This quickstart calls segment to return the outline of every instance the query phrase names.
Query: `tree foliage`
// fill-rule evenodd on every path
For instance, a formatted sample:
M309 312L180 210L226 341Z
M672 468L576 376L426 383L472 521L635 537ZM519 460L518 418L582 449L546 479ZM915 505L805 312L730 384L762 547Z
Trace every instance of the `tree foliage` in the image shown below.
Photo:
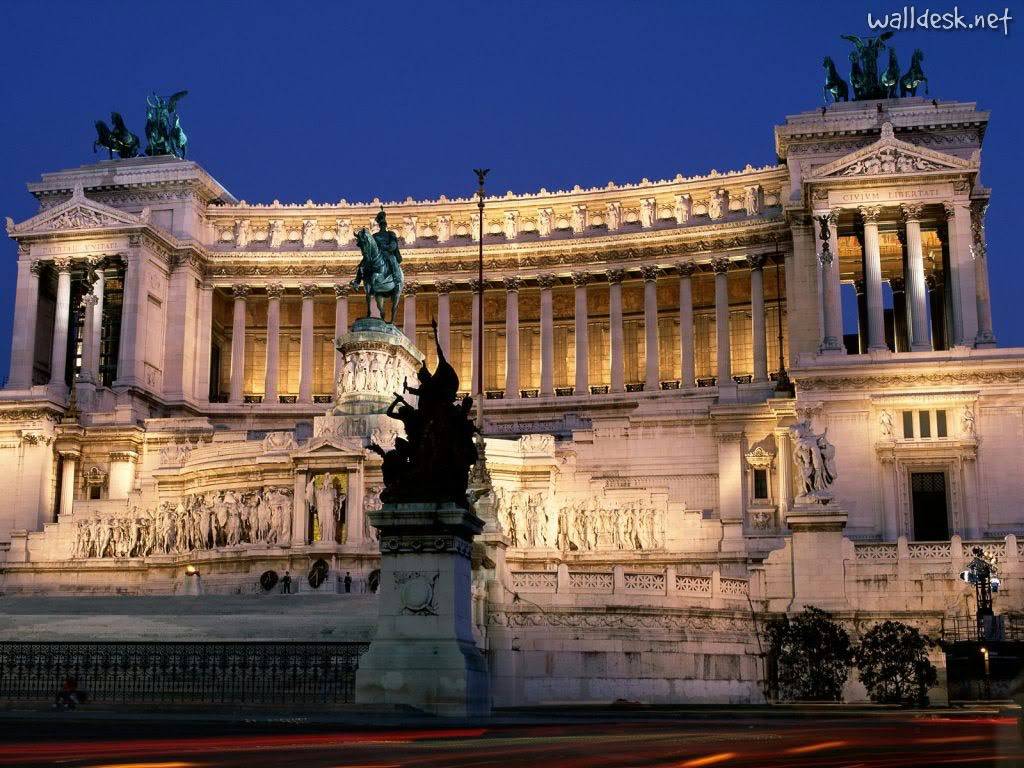
M840 701L843 686L848 677L853 655L850 639L846 631L832 619L831 614L814 607L809 607L791 619L785 615L766 624L770 667L775 673L775 688L781 700Z
M887 621L876 625L864 635L854 654L854 659L858 669L858 676L873 701L880 703L923 706L928 703L927 690L937 681L937 670L928 658L928 649L934 646L934 641L922 634L915 628L898 621Z

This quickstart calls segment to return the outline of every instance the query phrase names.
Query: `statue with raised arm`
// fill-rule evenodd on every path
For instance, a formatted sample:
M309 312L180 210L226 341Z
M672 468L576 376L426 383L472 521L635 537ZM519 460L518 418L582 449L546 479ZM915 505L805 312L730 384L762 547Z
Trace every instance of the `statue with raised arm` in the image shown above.
M355 278L350 284L355 288L362 287L366 297L368 315L371 308L371 296L375 300L381 319L385 317L384 306L384 299L391 298L391 316L390 323L394 325L404 280L404 276L400 265L402 259L396 234L387 228L386 213L382 207L375 220L380 230L372 235L364 228L359 230L354 237L362 255L362 259L357 269Z
M148 143L146 156L171 155L184 159L188 140L181 128L179 116L176 110L177 103L187 95L188 91L180 91L173 94L167 99L154 94L147 98L146 136Z

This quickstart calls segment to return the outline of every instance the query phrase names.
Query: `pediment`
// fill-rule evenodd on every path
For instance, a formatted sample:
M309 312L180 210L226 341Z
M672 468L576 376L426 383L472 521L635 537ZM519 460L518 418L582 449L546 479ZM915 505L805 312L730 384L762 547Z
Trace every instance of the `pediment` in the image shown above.
M918 146L895 138L891 123L884 123L878 141L817 169L805 180L811 182L818 181L883 176L896 176L909 174L958 173L978 171L978 163Z
M19 224L15 224L11 218L7 217L7 233L11 236L21 236L37 234L45 234L62 231L104 229L128 226L136 226L144 222L139 217L87 198L80 185L75 187L71 198L63 203L46 210Z
M344 437L322 436L313 438L302 447L302 449L291 453L293 460L298 460L328 457L335 457L362 458L364 454L361 437Z

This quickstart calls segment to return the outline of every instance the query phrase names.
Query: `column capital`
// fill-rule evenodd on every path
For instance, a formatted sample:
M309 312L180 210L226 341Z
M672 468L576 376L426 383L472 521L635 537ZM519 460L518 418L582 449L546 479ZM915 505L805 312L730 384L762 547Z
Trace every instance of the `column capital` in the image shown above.
M304 300L315 298L319 291L319 287L315 284L302 284L299 286L300 294Z
M250 286L246 284L235 284L231 286L232 293L235 299L245 300L250 292Z
M762 270L766 260L766 254L749 254L745 257L752 271Z
M645 265L640 267L642 277L645 282L654 282L657 280L660 271L657 266L649 265Z
M503 279L503 284L507 292L518 292L522 284L522 279L517 276L508 276Z
M54 259L53 262L54 268L60 273L70 273L72 259L68 257L60 257Z
M348 296L355 292L355 289L348 283L333 284L333 290L336 298L343 298Z
M279 299L284 291L284 286L279 283L270 283L265 286L265 288L268 298L273 299Z
M944 283L936 273L933 272L926 275L925 279L925 283L928 290L931 291L942 287Z
M921 218L923 210L923 205L919 204L902 204L900 207L901 215L904 222L919 222Z
M606 270L606 278L609 284L621 284L624 280L626 276L626 270L619 268Z
M471 278L469 281L470 290L474 293L480 292L482 287L486 290L486 280L482 282L477 278Z
M882 208L879 206L861 206L857 209L862 220L865 224L870 223L877 224L878 221L881 215Z
M893 277L889 279L890 287L893 293L905 292L905 280L900 277Z
M421 291L421 285L419 283L410 281L403 284L402 290L402 294L408 296L413 296Z
M42 272L45 267L45 262L38 260L34 260L30 262L29 270L33 275L39 276Z
M142 235L139 233L130 233L128 236L129 247L136 248L140 246L142 242Z
M947 201L942 203L943 214L944 218L948 221L954 219L956 215L956 209L955 205L951 202Z
M558 284L558 277L552 274L547 273L536 276L537 282L541 288L549 290Z
M435 283L435 289L438 294L449 294L455 289L455 283L450 280L440 280Z
M675 267L681 277L688 278L697 271L697 265L692 262L680 262L675 265Z
M831 226L836 226L844 208L838 207L834 207L829 210L827 214L829 218L827 223Z
M94 293L89 292L83 294L81 298L82 304L88 307L93 307L97 304L99 299Z
M726 274L730 267L730 260L726 257L717 257L711 261L711 266L716 275L722 275Z
M571 279L575 286L579 287L583 287L592 281L592 274L588 272L578 272L571 272Z

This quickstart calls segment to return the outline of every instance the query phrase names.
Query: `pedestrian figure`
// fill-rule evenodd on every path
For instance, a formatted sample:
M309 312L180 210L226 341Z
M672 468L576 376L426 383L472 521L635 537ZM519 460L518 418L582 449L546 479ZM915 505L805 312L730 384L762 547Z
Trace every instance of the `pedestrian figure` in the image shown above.
M350 593L352 585L352 580L350 572L346 572L346 574L343 581L344 585L344 589L345 593Z
M288 570L286 570L281 580L281 592L284 594L290 594L291 590L291 580L290 574Z

